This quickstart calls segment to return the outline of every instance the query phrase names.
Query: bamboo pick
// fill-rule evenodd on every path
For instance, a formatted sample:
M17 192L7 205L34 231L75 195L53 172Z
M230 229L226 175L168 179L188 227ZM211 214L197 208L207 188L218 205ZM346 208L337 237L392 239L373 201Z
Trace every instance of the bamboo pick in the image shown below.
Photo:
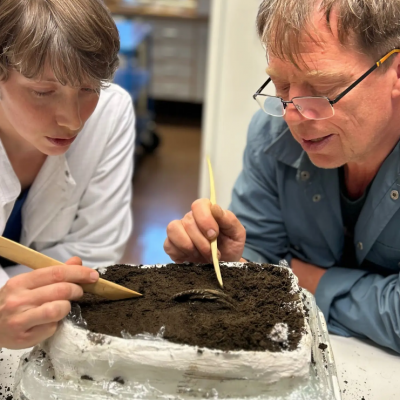
M0 256L4 257L10 260L36 270L42 268L59 265L65 265L65 264L33 250L20 244L0 236ZM127 288L109 281L100 278L96 283L90 284L81 284L84 292L95 294L110 300L118 300L142 296L140 293L131 290Z
M217 240L218 239L214 239L211 243L211 247L213 263L214 267L220 287L223 288L223 284L218 257ZM208 167L210 180L210 201L212 205L216 203L216 199L215 188L214 177L211 162L209 156L207 156Z

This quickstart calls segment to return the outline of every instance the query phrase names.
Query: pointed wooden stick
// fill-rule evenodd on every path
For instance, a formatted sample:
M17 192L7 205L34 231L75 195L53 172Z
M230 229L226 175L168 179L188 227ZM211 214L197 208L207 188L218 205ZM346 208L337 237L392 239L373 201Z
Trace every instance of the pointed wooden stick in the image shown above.
M59 265L66 265L58 261L15 242L0 236L0 256L4 257L10 260L36 270L42 268ZM99 278L98 282L91 284L81 284L84 292L95 294L110 300L118 300L143 296L139 293L131 290L127 288L109 281Z
M211 243L211 247L213 263L214 267L220 287L223 288L223 284L218 257L217 240L218 239L214 239ZM214 177L211 162L209 157L207 156L208 167L209 171L210 183L210 201L212 205L216 203L216 199L215 188Z

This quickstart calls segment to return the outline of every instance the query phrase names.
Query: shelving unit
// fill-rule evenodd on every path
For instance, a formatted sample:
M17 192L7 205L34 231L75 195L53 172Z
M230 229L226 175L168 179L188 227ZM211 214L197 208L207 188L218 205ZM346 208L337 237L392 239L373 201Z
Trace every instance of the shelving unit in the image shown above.
M119 18L125 18L135 21L139 21L151 25L153 42L148 54L152 66L149 93L150 97L156 100L179 101L194 103L202 103L204 99L205 75L207 57L209 6L210 0L155 0L149 1L113 0L109 7L112 13Z
M151 152L158 146L159 141L154 120L153 100L171 101L201 104L204 100L205 75L207 56L208 32L208 14L210 0L106 0L107 5L114 16L120 33L121 41L120 61L121 65L115 76L115 81L130 92L134 100L137 118L136 127L137 134L136 145L136 161L145 153Z
M151 76L151 58L149 55L152 43L152 28L150 24L128 20L116 18L116 24L119 31L121 43L119 58L120 58L120 66L114 78L114 82L127 90L131 95L135 106L136 122L135 165L143 154L151 152L158 146L159 140L153 119L154 117L151 109L149 109L149 95Z

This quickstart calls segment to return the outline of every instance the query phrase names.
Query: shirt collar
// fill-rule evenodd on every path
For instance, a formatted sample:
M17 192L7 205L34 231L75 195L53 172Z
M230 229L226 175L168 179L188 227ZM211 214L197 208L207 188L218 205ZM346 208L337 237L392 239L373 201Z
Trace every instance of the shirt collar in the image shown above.
M4 204L14 201L21 191L21 186L19 180L14 171L9 160L6 151L0 139L0 169L1 173L0 186L0 202Z
M293 167L297 169L301 167L302 163L306 161L305 159L309 160L308 159L307 153L303 150L300 144L294 139L286 122L282 118L282 128L281 133L264 149L264 153L272 155L279 161L285 164Z

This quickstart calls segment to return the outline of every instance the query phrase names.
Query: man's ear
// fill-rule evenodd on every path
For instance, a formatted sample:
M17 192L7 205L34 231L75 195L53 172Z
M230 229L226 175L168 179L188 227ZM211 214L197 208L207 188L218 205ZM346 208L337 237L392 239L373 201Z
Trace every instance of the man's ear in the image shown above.
M394 82L393 86L392 95L393 98L399 98L400 96L400 53L398 53L395 58L391 67L392 68L393 68L395 73L393 74L394 78Z

